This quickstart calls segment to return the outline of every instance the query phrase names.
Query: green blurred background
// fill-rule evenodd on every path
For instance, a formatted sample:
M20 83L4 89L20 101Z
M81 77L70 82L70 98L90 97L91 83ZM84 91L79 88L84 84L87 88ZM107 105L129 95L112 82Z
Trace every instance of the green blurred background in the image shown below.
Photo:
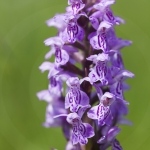
M45 39L56 34L56 29L47 27L45 21L53 16L54 14L64 12L67 5L67 0L18 0L0 0L0 79L0 150L49 150L51 146L56 148L59 150L63 150L65 146L65 141L59 128L47 129L41 126L45 119L45 114L46 102L40 102L35 95L39 91L47 88L47 73L41 74L37 67L44 61L44 55L50 49L44 46L43 41ZM118 36L133 41L133 45L122 50L124 60L126 68L131 71L137 76L133 79L129 79L128 82L131 86L131 90L126 93L126 99L130 102L128 118L133 122L133 126L122 126L122 131L118 137L125 150L146 150L150 149L150 100L150 78L150 22L149 18L150 10L150 1L146 0L116 0L116 3L113 7L114 13L120 16L126 20L126 24L116 28Z

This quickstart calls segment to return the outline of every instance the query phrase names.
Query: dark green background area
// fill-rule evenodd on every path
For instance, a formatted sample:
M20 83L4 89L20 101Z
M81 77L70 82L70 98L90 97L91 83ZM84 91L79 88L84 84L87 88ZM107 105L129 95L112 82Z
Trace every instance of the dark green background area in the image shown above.
M47 129L41 126L45 119L45 114L46 102L40 102L35 95L39 91L47 88L48 81L47 78L47 73L41 74L37 67L44 61L44 55L50 49L44 46L43 41L47 38L56 34L56 29L47 27L45 21L50 18L55 14L64 12L67 5L67 0L6 0L0 0L0 150L49 150L52 146L59 150L63 150L65 146L65 141L60 128ZM116 0L116 4L112 7L116 15L120 16L126 20L126 24L116 27L118 36L133 41L133 45L122 50L124 62L127 69L131 71L136 75L134 79L129 79L128 82L131 86L131 90L126 93L126 100L130 101L128 118L133 122L133 126L122 126L122 130L118 137L125 150L146 150L150 149L150 88L149 89L150 81L150 21L149 17L150 11L150 2L147 0Z

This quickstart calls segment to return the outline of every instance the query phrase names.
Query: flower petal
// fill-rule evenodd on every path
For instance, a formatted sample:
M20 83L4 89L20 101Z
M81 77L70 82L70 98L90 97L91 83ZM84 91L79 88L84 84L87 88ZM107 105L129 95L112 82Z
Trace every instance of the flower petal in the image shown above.
M119 50L126 46L130 46L132 43L133 42L128 40L124 40L117 38L119 39L116 39L115 45L111 48L114 49Z
M85 131L84 136L88 138L90 138L94 136L95 135L93 127L89 124L87 123L83 123L83 125L84 125L86 130Z
M74 4L72 6L73 14L75 15L81 10L85 7L85 4L79 3Z
M97 60L102 61L109 61L109 55L104 53L99 54L97 56Z
M63 45L63 42L60 37L56 36L57 37L52 37L45 40L44 42L46 46L56 45L61 46Z
M80 90L81 97L80 106L85 106L89 105L89 98L86 93Z
M122 81L126 80L128 78L133 78L134 76L135 75L131 72L127 70L123 70L121 71L115 76L114 80L117 81L121 80Z
M125 118L121 117L117 120L118 125L119 124L123 124L132 126L134 124Z
M70 87L77 88L75 87L79 88L80 86L79 78L77 77L71 77L66 81L68 82L66 82L69 87Z
M74 47L70 45L65 45L61 48L64 49L66 51L68 51L66 52L71 54L77 52L78 52L77 48Z
M124 67L123 61L121 55L121 53L114 53L114 54L111 58L112 64L115 68L116 67L123 69Z
M105 38L101 35L97 35L95 36L90 39L90 43L94 49L98 50L101 49L105 52L106 50L106 43Z
M64 20L65 14L56 14L54 17L46 21L46 23L49 27L53 26L57 28L58 28L59 31L63 31L66 27L67 26L64 22Z
M112 85L110 87L110 92L114 94L116 96L122 98L120 99L124 99L122 86L122 82L120 81L121 82L116 82Z
M97 60L97 55L95 54L96 55L91 55L85 59L87 59L87 60L95 62L96 58Z
M105 100L107 98L111 99L114 98L115 95L109 92L105 92L103 96L101 97L101 101Z
M79 135L79 143L82 145L84 145L88 143L88 142L87 138L82 136L83 135Z
M99 26L97 30L98 35L99 34L105 32L110 28L114 25L113 24L107 21L102 21Z
M115 139L112 146L112 150L123 150L123 149L120 144L118 140L116 139Z
M52 76L54 76L62 71L62 69L60 68L55 68L54 64L53 66L49 72L48 77L49 80Z
M99 22L97 18L93 16L90 16L89 19L94 29L97 30L99 26Z
M88 108L92 107L89 105L87 105L82 107L78 110L78 114L82 119L82 117L84 113L87 109Z
M112 128L108 131L107 136L107 141L111 142L116 136L118 134L120 134L118 133L122 130L116 126Z
M71 141L69 141L66 146L65 150L81 150L80 145L80 144L73 145Z
M89 74L89 76L91 83L96 82L100 79L99 78L95 70L93 68L92 70Z
M43 90L37 93L37 98L38 96L39 100L44 100L49 103L50 102L53 100L52 96L51 96L49 91L47 90Z
M73 145L77 144L79 141L78 136L72 132L72 137L71 135L72 143Z
M105 1L100 1L99 3L94 5L93 7L98 10L103 11L108 7L116 2L114 1L116 0L103 0Z
M78 24L76 18L72 17L71 17L68 24L67 29L67 34L68 42L73 43L75 43L76 40L82 41L84 36L84 31ZM65 32L64 33L65 35Z
M87 112L87 116L92 119L98 119L98 113L99 105L93 107Z
M106 136L102 136L97 142L97 143L102 144L106 141Z
M53 46L52 49L45 55L45 59L47 59L51 58L54 53L55 55L55 50Z
M117 116L119 118L121 116L129 114L128 113L128 109L126 105L127 104L125 104L121 101L114 101L110 107L112 116Z
M55 63L56 67L58 67L62 65L64 65L69 61L69 57L68 53L64 50L62 50L59 48L57 48L55 52Z
M53 63L49 62L45 61L47 62L43 62L39 67L39 68L41 71L42 72L47 71L45 70L49 70L53 67Z
M93 84L90 78L88 77L84 77L86 78L80 79L80 84L81 84L85 81L87 81L91 83L89 84Z

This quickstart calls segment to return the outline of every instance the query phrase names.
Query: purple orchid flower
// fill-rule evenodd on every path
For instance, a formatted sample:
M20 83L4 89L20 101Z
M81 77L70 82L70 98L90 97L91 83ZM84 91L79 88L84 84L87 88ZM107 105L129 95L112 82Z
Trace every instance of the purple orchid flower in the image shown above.
M85 4L83 4L82 0L68 0L68 5L71 5L72 7L73 15L79 14L77 13L82 10L85 6Z
M53 117L62 113L63 114L67 114L66 108L65 110L63 106L64 106L64 105L63 101L59 100L55 100L54 102L50 103L48 103L46 110L46 120L43 124L43 126L48 128L49 127L55 127L62 126L64 124L65 120L65 119L61 117L62 118L58 118L54 119Z
M92 61L93 61L94 64L96 64L92 69L91 67L91 72L89 74L90 82L93 83L99 81L101 81L102 85L107 85L108 83L108 72L107 61L109 61L109 57L108 54L106 54L102 53L103 54L94 55L92 55L86 59Z
M93 128L90 124L86 123L82 123L82 120L81 119L83 115L86 110L86 109L90 107L90 105L87 105L79 109L77 113L76 112L68 114L69 115L63 114L61 114L53 117L56 118L65 116L67 117L66 119L69 124L72 124L72 131L71 140L73 145L80 143L82 145L83 145L87 144L88 140L87 138L90 138L94 136L95 135L94 132Z
M63 113L63 114L67 113L66 109L63 108L64 104L60 97L61 97L62 87L63 86L58 84L60 84L60 81L56 81L53 76L50 83L49 88L48 90L43 90L37 93L37 98L38 96L39 100L43 100L47 102L48 104L47 108L46 109L46 121L47 122L43 123L43 126L47 127L62 126L62 121L64 120L57 118L59 119L54 120L53 117L54 116L59 115L57 114Z
M63 82L65 82L68 78L69 77L73 75L71 74L67 74L69 73L65 72L61 69L59 69L55 68L54 64L53 64L49 62L43 62L39 68L42 72L46 71L47 69L49 72L48 76L49 82L48 90L43 90L37 93L37 95L40 100L44 100L48 102L53 101L51 100L56 99L62 95L63 89L63 85L62 87Z
M80 83L79 78L75 77L72 77L67 80L67 84L70 88L66 95L65 100L65 107L67 110L70 106L70 110L73 112L77 112L79 108L79 107L83 107L84 106L89 105L89 98L86 93L80 90Z
M87 123L82 123L80 116L77 115L77 113L72 113L67 116L67 121L71 124L72 124L73 129L72 134L72 140L73 144L77 144L78 142L83 145L87 144L88 141L87 138L90 138L94 136L94 131L91 125Z
M126 86L125 87L124 80L126 80L128 78L133 78L134 76L134 74L129 71L125 70L120 70L122 71L119 70L116 74L112 81L113 84L110 85L110 91L114 94L121 99L123 99L123 91L127 89L129 88Z
M62 34L62 39L66 42L75 43L77 40L82 41L84 37L84 32L83 28L78 25L77 20L82 16L88 17L87 16L85 13L79 13L81 14L74 15L70 15L69 17L67 16L65 20L66 24L67 24L67 28L65 30Z
M69 57L68 53L64 50L62 48L63 44L64 44L61 38L59 37L52 37L54 38L49 38L44 41L45 45L48 46L52 46L52 48L50 52L45 55L46 60L47 59L51 57L53 53L54 55L55 53L55 64L57 68L62 65L64 65L69 61Z
M48 90L44 90L38 93L37 94L40 100L41 99L44 97L45 97L44 100L49 101L54 98L57 97L59 97L61 95L62 89L62 82L60 74L59 76L60 71L61 71L63 70L58 70L54 68L54 64L53 64L49 62L44 62L44 64L43 62L39 68L42 72L46 71L47 69L49 72L48 77L50 82L49 85L49 86Z
M110 128L106 134L107 135L105 135L98 140L97 142L100 144L102 144L100 147L101 150L105 150L111 145L112 146L112 150L122 150L122 148L118 140L115 138L119 133L121 129L120 129L116 126L111 128Z
M45 100L47 102L51 102L55 97L56 99L61 96L62 88L62 82L59 76L60 75L56 75L61 71L55 69L53 64L49 62L45 62L38 68L43 72L47 70L49 71L49 76L48 74L49 81L50 81L48 90L43 90L37 93L37 97L41 100Z
M86 109L90 107L91 106L86 105L88 106L83 107L85 108L80 108L77 115L77 113L70 113L67 117L67 122L71 124L72 124L72 136L71 138L73 145L77 144L78 142L83 145L87 144L88 141L87 138L90 138L94 136L94 132L93 128L90 124L86 123L82 123L81 118Z
M90 44L92 45L93 49L97 50L101 49L102 50L106 53L108 49L107 47L106 40L106 33L108 30L108 29L112 27L112 24L106 21L102 21L104 22L101 22L97 30L97 32L96 36L91 37L91 39L89 36L90 40ZM96 28L96 25L93 23L92 23L95 28Z
M48 79L49 79L53 76L54 76L59 73L63 71L62 70L61 68L56 68L54 63L51 63L47 61L43 62L39 67L39 69L40 69L42 73L46 71L49 71L48 75Z
M111 22L112 24L116 24L119 25L121 21L122 22L124 23L124 21L123 20L119 18L114 16L112 10L110 8L111 5L115 3L115 0L103 0L101 1L93 6L93 7L99 11L100 15L100 18L101 16L102 20L105 20Z
M87 114L89 118L98 120L98 125L102 126L106 124L109 125L111 124L108 124L108 116L109 118L109 122L111 122L112 118L110 110L110 105L113 103L114 99L113 100L114 96L112 93L107 92L101 97L100 102L100 104L91 108L88 112Z
M126 40L120 39L122 38L117 38L115 32L114 28L110 28L107 32L106 36L107 42L107 46L108 46L110 50L119 50L126 46L130 46L132 43L132 41Z

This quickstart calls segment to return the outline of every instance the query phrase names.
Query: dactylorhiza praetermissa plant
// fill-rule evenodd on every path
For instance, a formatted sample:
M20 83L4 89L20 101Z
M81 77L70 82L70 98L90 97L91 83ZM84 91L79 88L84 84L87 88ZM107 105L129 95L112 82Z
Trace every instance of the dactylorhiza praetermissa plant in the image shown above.
M116 138L121 129L117 127L120 124L130 124L130 122L123 117L128 114L127 106L128 102L124 100L123 92L129 89L129 86L124 82L128 78L133 78L134 74L125 69L120 51L123 47L128 46L133 42L116 37L114 26L125 22L119 17L114 16L110 6L115 3L115 0L68 0L68 6L66 9L66 13L56 15L51 19L47 20L47 25L56 27L58 30L57 36L49 38L44 41L45 45L50 47L51 49L45 56L46 61L54 55L56 60L53 63L48 61L43 62L39 68L43 72L47 70L49 71L48 75L49 83L48 89L37 93L38 99L47 101L46 116L46 120L43 126L48 127L62 127L64 135L67 141L66 150L104 150L111 146L113 150L123 150L119 142ZM65 88L64 83L68 86Z

